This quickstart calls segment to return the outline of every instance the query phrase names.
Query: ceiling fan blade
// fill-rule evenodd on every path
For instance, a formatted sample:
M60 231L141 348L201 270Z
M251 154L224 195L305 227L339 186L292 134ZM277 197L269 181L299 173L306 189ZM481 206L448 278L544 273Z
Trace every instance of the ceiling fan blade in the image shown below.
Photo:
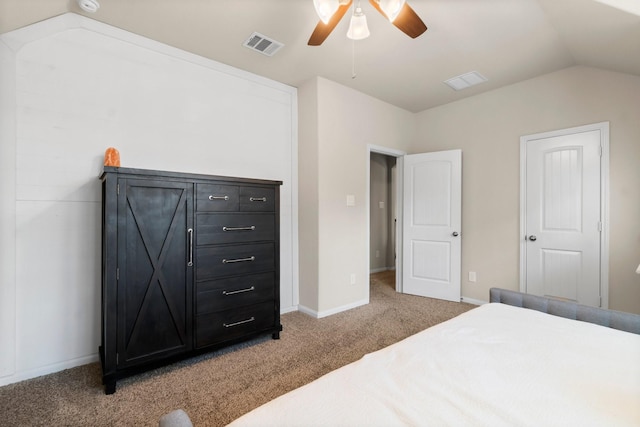
M312 34L308 42L308 45L313 46L317 46L321 45L337 25L348 10L351 5L352 0L345 3L340 5L338 9L331 18L326 25L323 21L319 21Z
M411 7L405 2L401 11L393 22L393 25L412 38L416 38L422 34L427 30L427 27L421 19ZM384 16L387 17L383 10L380 7L378 1L374 0L369 0L373 7Z
M400 13L394 21L393 24L411 38L416 38L422 34L427 30L427 27L421 19L411 7L405 2L404 6Z

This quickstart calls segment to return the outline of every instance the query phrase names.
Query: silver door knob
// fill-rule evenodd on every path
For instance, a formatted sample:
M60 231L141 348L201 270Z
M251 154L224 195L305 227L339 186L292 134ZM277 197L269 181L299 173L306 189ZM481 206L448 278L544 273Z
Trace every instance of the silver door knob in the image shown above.
M538 238L534 235L530 235L532 236L529 236L529 240L532 241L536 241L537 239Z
M456 237L460 234L456 231L454 231L452 234L453 237Z

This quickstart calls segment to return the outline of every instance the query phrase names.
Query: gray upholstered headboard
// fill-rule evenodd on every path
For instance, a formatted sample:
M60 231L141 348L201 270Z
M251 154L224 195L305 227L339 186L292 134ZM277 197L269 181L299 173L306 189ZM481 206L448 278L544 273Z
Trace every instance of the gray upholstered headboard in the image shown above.
M563 301L497 288L490 288L490 302L496 302L535 310L562 317L596 324L636 334L640 334L640 315L636 314L604 309L581 305L573 302Z

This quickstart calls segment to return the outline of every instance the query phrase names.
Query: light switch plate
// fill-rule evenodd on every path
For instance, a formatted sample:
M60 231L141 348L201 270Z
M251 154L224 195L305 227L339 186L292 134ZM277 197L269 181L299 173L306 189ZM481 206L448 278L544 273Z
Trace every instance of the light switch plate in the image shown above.
M346 198L346 205L349 206L355 206L355 195L347 195Z

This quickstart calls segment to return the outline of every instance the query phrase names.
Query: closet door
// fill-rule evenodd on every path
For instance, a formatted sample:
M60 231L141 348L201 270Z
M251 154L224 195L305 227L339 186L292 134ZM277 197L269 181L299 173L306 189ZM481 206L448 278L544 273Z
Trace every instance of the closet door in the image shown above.
M121 178L118 182L118 305L117 309L118 327L118 367L125 367L188 351L192 348L192 303L193 281L192 253L193 231L193 184L186 182L129 179Z

